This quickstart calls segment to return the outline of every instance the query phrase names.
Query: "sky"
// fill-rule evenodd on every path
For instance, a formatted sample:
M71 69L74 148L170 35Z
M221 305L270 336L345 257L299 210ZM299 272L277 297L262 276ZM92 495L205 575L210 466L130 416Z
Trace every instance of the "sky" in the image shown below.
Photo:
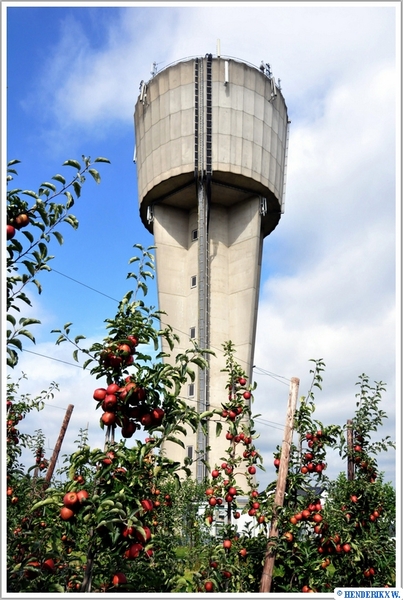
M343 425L354 414L359 374L387 384L381 407L388 416L376 439L390 435L400 446L378 458L386 482L399 483L401 423L400 400L400 178L400 2L344 3L265 2L164 4L140 3L33 5L3 1L3 87L3 156L21 161L14 186L32 190L57 173L74 174L61 164L67 159L107 157L112 163L99 165L101 184L88 180L73 211L80 223L78 231L63 228L64 246L52 246L54 271L42 275L43 293L39 296L33 290L31 314L43 322L33 330L37 345L28 344L11 376L27 375L19 391L35 395L55 380L61 389L42 412L29 415L21 425L21 431L43 430L49 459L68 404L75 405L61 454L73 452L80 428L88 427L90 446L103 447L103 437L91 393L101 383L73 362L70 345L55 346L56 335L49 333L71 321L73 333L86 335L88 345L105 337L104 319L114 317L118 300L131 288L127 276L134 244L153 245L153 238L139 221L133 116L141 81L150 79L154 61L159 71L177 60L216 52L219 39L222 57L234 57L259 67L262 60L270 63L274 77L280 81L291 121L284 215L276 229L264 242L254 373L257 386L253 408L260 437L257 441L267 471L258 475L262 490L274 477L273 452L283 437L290 377L300 378L300 396L307 393L311 383L312 359L324 359L323 390L316 392L316 418L323 423ZM328 475L335 477L347 467L336 452L329 457ZM156 306L156 286L151 282L147 302Z

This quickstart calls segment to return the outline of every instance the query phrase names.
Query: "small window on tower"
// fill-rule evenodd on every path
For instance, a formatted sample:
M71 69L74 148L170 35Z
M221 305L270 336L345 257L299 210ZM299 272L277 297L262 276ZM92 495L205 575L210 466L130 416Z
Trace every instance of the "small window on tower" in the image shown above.
M193 229L191 235L192 241L196 241L198 238L198 231L197 229Z
M193 459L193 446L187 446L187 456L189 459Z
M191 327L190 330L190 338L193 339L196 337L196 327Z
M195 275L191 277L191 288L195 288L197 284L197 276Z
M188 390L188 395L189 397L193 397L195 392L194 385L192 382L190 385L189 383Z

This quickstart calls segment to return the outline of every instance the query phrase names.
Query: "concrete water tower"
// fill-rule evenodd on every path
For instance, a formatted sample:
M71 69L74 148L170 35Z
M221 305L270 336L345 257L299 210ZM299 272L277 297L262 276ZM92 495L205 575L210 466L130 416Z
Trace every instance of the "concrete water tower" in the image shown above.
M221 345L230 340L235 344L237 360L251 379L256 329L263 239L277 226L283 210L288 134L287 108L281 91L271 75L269 65L257 68L240 60L208 55L175 62L140 84L140 92L135 108L136 156L140 213L143 224L154 236L159 308L166 312L166 320L181 338L179 351L190 347L189 339L195 338L201 347L210 348L217 354L210 359L210 368L197 374L196 382L182 392L189 402L201 412L225 402L227 374L220 371L226 366ZM224 434L216 439L215 424L211 422L208 435L190 433L183 439L186 449L171 443L165 448L169 458L182 461L187 456L195 459L198 451L204 454L211 467L223 457L228 444ZM200 481L206 475L201 460L195 460L193 474Z

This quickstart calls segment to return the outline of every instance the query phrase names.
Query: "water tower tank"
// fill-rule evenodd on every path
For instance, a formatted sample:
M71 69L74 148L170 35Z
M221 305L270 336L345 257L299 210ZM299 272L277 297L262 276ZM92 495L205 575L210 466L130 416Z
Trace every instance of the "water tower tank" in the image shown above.
M287 108L280 89L268 72L236 59L208 55L176 62L141 84L135 112L136 156L140 215L145 227L154 234L159 308L167 313L166 320L181 337L180 349L189 348L189 338L194 338L203 346L216 351L216 358L211 358L209 371L199 373L195 384L182 392L190 403L201 411L220 406L226 399L226 374L221 372L225 365L221 345L230 339L236 346L236 359L250 378L252 373L263 239L275 229L282 215L288 132ZM186 456L196 458L196 452L204 454L212 469L223 454L228 442L215 436L215 423L207 437L200 433L185 439L186 449L173 445L166 449L171 458L182 460ZM201 480L205 474L203 463L195 461L195 476Z

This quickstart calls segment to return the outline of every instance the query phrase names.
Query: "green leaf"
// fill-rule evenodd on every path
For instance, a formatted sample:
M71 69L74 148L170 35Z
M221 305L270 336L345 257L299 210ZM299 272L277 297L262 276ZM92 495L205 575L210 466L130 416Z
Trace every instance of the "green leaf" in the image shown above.
M221 433L222 429L222 424L219 420L216 424L216 436L219 437Z
M60 174L57 174L51 178L53 179L64 185L66 184L66 181L64 177Z
M39 200L39 196L33 191L31 190L25 190L20 193L27 195L36 199Z
M57 190L56 186L53 184L49 182L45 182L41 184L41 187L45 187L49 189L54 192L58 191Z
M18 331L19 335L24 335L24 336L29 338L33 343L36 343L34 337L30 331L23 329Z
M165 438L169 441L170 441L179 445L183 448L185 448L185 446L183 442L179 439L174 436L170 435Z
M101 179L100 175L98 171L94 169L89 169L89 171L88 171L92 176L96 183L99 184L101 180Z
M44 500L42 500L34 504L31 508L31 512L33 512L39 508L50 504L59 504L59 498L57 497L51 497Z
M40 324L41 323L39 320L31 318L20 318L19 323L21 326L26 327L30 325L36 324Z
M69 159L64 162L62 166L71 166L75 168L80 171L82 167L78 161L71 159Z
M7 320L15 326L16 324L16 320L11 314L7 314Z
M24 230L22 232L27 238L31 244L33 243L34 239L34 237L30 231Z
M95 164L96 162L100 162L109 163L110 165L110 160L106 158L102 157L98 157L94 160Z
M17 338L14 338L7 341L8 346L9 345L13 345L17 347L18 349L22 351L22 345L21 341Z
M74 205L74 201L75 202L73 197L69 191L65 191L64 193L67 198L66 208L69 209Z
M38 290L38 292L40 295L42 291L42 287L38 280L35 279L31 281L36 285L36 286Z
M52 233L56 238L60 245L62 245L64 241L63 237L59 232L55 231L52 232Z
M73 183L73 187L77 198L79 198L81 194L81 185L78 181L74 181Z

